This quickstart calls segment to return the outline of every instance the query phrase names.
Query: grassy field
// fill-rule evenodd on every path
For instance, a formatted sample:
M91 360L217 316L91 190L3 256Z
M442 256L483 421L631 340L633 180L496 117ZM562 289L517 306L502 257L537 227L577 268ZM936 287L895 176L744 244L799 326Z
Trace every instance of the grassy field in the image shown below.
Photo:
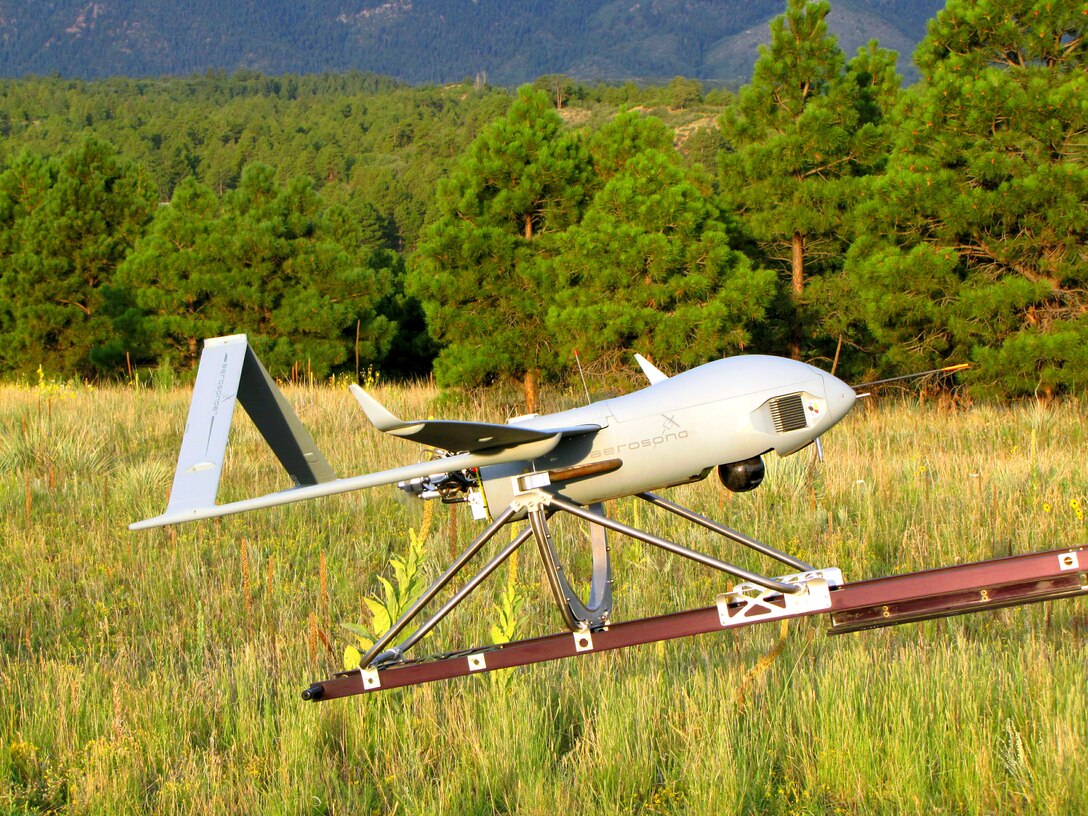
M370 623L363 597L377 592L390 557L407 551L409 528L426 535L426 571L431 575L478 530L463 509L439 507L426 531L421 507L385 489L162 531L130 533L125 525L163 510L189 399L186 390L0 386L0 813L547 814L1071 814L1088 812L1088 601L1074 600L831 638L816 620L766 626L531 667L503 677L483 676L317 705L302 702L300 689L336 670L351 636L339 623ZM827 463L813 468L810 452L769 463L768 478L752 495L730 496L710 480L665 494L821 566L840 566L848 580L1086 542L1088 421L1084 403L948 409L929 403L864 404L825 438ZM698 566L622 539L614 544L617 619L709 605L726 581ZM299 387L287 393L340 473L351 474L414 461L415 447L370 430L344 390ZM504 587L514 586L526 602L518 618L520 637L559 630L539 566L528 549L419 648L424 652L485 643ZM222 500L285 486L251 426L237 418ZM501 420L507 406L419 389L378 388L379 396L404 414ZM628 500L609 508L619 518L752 568L773 568ZM572 395L552 394L552 408L565 407Z

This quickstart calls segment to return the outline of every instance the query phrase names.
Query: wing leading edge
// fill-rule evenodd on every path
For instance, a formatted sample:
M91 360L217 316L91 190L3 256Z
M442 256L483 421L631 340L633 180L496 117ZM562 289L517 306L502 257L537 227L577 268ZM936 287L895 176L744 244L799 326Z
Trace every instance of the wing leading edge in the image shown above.
M558 428L536 429L521 426L462 421L436 420L404 421L395 416L359 386L351 385L350 390L371 422L378 430L428 446L451 452L468 452L520 445L550 438L558 434L562 436L579 435L599 431L602 425L590 424Z

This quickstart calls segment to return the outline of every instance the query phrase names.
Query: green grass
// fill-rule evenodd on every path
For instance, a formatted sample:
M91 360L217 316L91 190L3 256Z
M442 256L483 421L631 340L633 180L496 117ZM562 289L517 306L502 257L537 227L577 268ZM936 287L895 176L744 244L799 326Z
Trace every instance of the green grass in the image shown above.
M162 512L185 419L188 391L8 386L0 395L0 813L451 813L1069 814L1088 812L1087 604L1080 599L830 638L816 621L767 626L530 667L497 684L485 676L315 705L300 700L300 689L338 669L342 650L352 640L339 621L369 622L362 600L422 520L422 510L388 488L162 531L129 533L127 522ZM959 409L891 402L863 405L825 439L827 463L813 469L810 452L770 462L767 480L755 493L731 497L710 481L666 494L818 565L841 567L848 580L1086 542L1088 421L1083 403ZM619 539L613 545L619 619L708 605L727 582L706 569ZM414 446L373 432L342 390L294 388L287 395L341 474L357 473L415 460ZM238 416L222 498L238 498L285 485L252 427ZM485 643L507 575L502 571L418 649L433 651ZM417 388L378 389L395 412L501 420L509 406ZM629 499L609 508L619 518L749 567L774 568ZM535 557L527 548L516 566L525 597L521 636L550 633L560 626ZM464 511L438 507L427 543L431 575L479 529ZM588 552L574 566L588 573Z

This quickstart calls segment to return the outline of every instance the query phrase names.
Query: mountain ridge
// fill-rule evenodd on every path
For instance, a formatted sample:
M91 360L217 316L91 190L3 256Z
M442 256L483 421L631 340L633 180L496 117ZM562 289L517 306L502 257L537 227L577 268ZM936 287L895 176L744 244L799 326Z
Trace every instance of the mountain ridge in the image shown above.
M414 84L454 82L477 75L499 85L516 85L546 74L566 74L580 81L662 81L681 75L716 84L738 85L747 80L760 43L769 40L767 23L785 8L781 0L525 0L513 4L500 0L254 0L231 4L192 0L180 8L164 0L44 0L32 9L18 0L0 0L0 75L54 74L83 80L119 75L136 77L191 74L214 70L253 70L269 74L334 72L353 69L389 75ZM914 74L909 55L925 32L925 24L944 4L938 0L835 0L828 21L848 56L871 38L900 53L900 70L910 79Z

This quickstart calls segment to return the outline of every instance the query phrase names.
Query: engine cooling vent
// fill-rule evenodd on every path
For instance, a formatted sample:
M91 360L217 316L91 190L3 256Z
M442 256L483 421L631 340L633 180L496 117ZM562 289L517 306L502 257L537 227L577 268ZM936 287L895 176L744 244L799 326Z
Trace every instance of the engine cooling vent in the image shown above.
M771 415L776 432L783 433L807 427L807 420L802 398L800 394L792 394L770 400L769 406Z

